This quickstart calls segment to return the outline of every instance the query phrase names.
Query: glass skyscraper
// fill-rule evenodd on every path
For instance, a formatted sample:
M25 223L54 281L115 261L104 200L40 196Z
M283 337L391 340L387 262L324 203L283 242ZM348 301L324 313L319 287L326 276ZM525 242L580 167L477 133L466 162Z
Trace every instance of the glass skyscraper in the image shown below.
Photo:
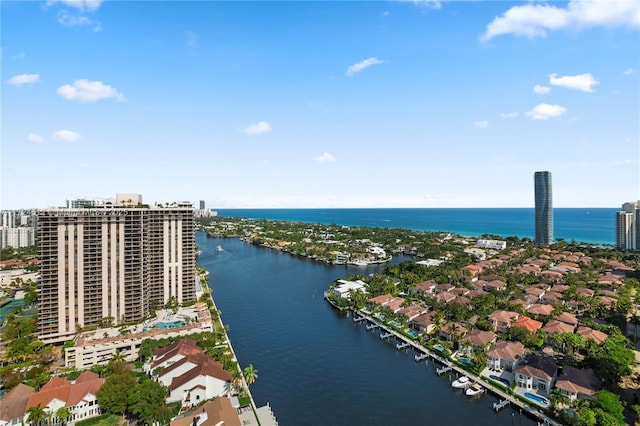
M550 245L553 241L553 217L552 194L552 182L551 173L547 171L541 171L534 174L535 194L535 243L541 245Z

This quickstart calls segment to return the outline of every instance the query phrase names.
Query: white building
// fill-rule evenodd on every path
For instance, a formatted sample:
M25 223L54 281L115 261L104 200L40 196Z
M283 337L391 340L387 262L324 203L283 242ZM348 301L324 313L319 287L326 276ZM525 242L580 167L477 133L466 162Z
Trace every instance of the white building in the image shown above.
M340 279L342 280L338 280L338 285L331 291L337 296L346 299L350 299L350 293L354 291L358 290L362 291L366 293L367 283L360 280L355 281L349 281Z
M499 240L479 239L477 243L476 247L480 248L484 248L497 250L501 250L506 249L507 245L506 241Z
M3 249L9 247L19 248L33 246L35 245L35 231L33 227L10 227L4 226L0 228L0 248Z
M623 204L621 210L616 215L616 249L627 251L635 251L640 250L640 200L636 202L628 202Z

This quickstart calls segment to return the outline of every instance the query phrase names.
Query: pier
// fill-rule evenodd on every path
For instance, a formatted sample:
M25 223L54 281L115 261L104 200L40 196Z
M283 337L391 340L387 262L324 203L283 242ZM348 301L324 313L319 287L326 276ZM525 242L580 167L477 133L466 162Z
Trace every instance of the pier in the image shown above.
M510 403L508 399L503 399L505 400L501 400L498 402L494 402L493 405L493 410L497 412L498 411L505 407L510 405Z
M447 366L441 367L436 370L436 373L439 375L443 374L447 372L452 371L452 367L449 365Z
M386 332L382 332L381 334L380 332L379 338L383 340L390 337L394 336L394 334L390 332L384 333Z
M407 342L403 342L396 344L396 350L401 350L406 348L410 346L411 345Z
M353 318L353 322L356 323L360 322L361 321L365 321L366 319L365 317L354 315Z
M427 353L424 353L420 354L416 354L414 358L416 362L419 362L425 359L427 359L429 358L429 354Z
M374 329L379 328L379 325L375 323L371 323L373 324L367 324L366 327L367 330L371 330Z

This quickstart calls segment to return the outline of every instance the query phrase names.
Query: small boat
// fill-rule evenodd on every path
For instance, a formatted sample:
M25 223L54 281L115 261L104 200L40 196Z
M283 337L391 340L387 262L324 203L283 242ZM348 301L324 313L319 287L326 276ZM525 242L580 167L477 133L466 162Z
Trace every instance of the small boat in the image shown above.
M465 388L471 384L470 379L466 376L461 376L461 377L452 382L452 387L455 388Z
M219 244L216 248L216 251L221 252L219 251L223 251L223 249Z
M474 396L479 395L485 392L486 389L481 385L479 383L475 383L470 386L470 387L466 389L465 394L468 396Z

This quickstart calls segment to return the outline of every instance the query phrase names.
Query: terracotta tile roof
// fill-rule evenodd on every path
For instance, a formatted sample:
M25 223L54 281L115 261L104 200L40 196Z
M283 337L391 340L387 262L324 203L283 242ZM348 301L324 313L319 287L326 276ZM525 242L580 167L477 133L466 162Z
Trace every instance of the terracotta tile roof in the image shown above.
M576 326L565 323L561 321L555 320L550 320L542 329L549 334L554 333L560 334L567 333L573 333Z
M369 301L376 304L385 305L395 298L390 294L383 294L385 295L381 295L374 297L370 298Z
M207 356L202 354L189 356L190 361L194 363L195 367L180 376L174 378L169 386L169 390L172 391L181 386L200 376L212 377L227 382L231 382L232 378L232 374L224 369L222 364Z
M520 314L516 312L503 310L496 310L487 317L493 321L505 323L510 323L514 320L518 318Z
M571 288L569 287L571 286L560 284L555 284L551 289L552 292L563 293Z
M489 294L489 293L481 289L475 289L477 290L472 290L467 296L470 298L474 298L483 296Z
M9 422L13 419L16 419L24 417L28 401L31 395L36 391L31 387L20 383L10 391L1 397L0 398L0 421Z
M445 304L450 302L456 298L457 297L453 294L447 292L443 292L438 294L435 296L435 299Z
M387 306L395 312L399 311L402 307L402 305L405 301L405 299L403 298L394 298L394 299L390 301L385 305Z
M437 284L435 280L427 280L429 281L424 281L416 284L415 287L416 290L424 292L430 292L434 289Z
M523 328L531 332L534 332L542 327L543 323L541 322L525 316L521 316L511 323L511 328L518 327Z
M583 296L588 297L593 297L595 293L594 290L584 287L576 289L578 290L576 291Z
M179 355L183 358L193 354L204 353L202 349L198 347L196 342L188 338L184 338L175 342L171 345L161 349L168 349L158 351L158 348L154 353L155 360L151 363L151 371L163 363ZM160 354L156 356L156 351Z
M219 397L212 400L209 400L195 410L171 421L170 426L192 426L196 424L199 426L216 426L220 425L229 426L242 426L236 409L232 407L230 399L226 397ZM203 414L206 414L206 420L202 421Z
M88 371L79 376L80 381L70 382L59 377L55 377L42 387L40 391L34 393L30 396L26 406L27 411L31 407L37 406L39 404L43 407L47 406L52 400L56 399L65 403L65 407L72 407L78 404L88 394L95 395L105 381L96 374Z
M528 355L523 361L515 370L515 372L528 377L538 377L551 382L557 371L557 366L554 360L550 357L542 356Z
M466 342L474 346L483 346L489 343L495 342L497 336L494 332L481 330L476 329L468 333L464 340Z
M568 366L563 368L563 373L557 378L556 387L576 394L583 394L593 398L597 389L599 389L601 382L595 375L592 369L579 369Z
M535 315L550 316L553 311L553 306L546 304L541 304L537 303L539 304L534 304L530 306L527 310L528 313Z
M420 325L424 327L428 327L434 323L435 312L431 311L432 312L425 313L413 319L411 322Z
M492 348L487 351L487 355L492 358L499 359L504 359L512 362L524 354L525 348L523 344L519 342L500 341L495 344Z
M601 344L603 342L608 338L608 334L593 329L585 326L579 326L576 332L584 337L585 341L588 340L594 340L597 344Z
M558 315L555 319L562 322L575 326L578 325L579 321L575 315L567 312L562 312L562 313Z
M452 303L456 303L463 306L468 306L471 304L471 300L464 296L460 296L450 302Z

